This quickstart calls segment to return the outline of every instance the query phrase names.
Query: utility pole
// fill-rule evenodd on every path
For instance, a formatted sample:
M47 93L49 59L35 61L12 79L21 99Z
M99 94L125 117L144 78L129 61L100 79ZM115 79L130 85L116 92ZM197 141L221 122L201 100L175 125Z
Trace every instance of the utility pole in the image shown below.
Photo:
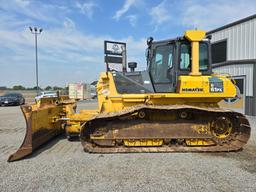
M29 27L30 30L33 35L34 33L35 39L35 49L36 65L36 82L37 92L37 96L39 95L39 91L38 80L38 54L37 41L37 37L43 30L41 27L38 31L37 27L31 28L33 27Z

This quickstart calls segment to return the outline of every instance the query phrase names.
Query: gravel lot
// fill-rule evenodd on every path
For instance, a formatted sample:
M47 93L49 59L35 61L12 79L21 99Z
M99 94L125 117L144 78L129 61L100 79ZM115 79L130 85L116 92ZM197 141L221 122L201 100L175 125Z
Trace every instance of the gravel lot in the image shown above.
M242 152L230 153L182 153L138 154L109 154L105 155L94 154L90 154L83 152L80 142L70 142L61 136L50 142L33 155L23 160L11 163L6 162L8 156L18 148L22 141L25 134L25 122L19 107L0 107L0 191L256 191L256 118L248 117L252 127L252 135L250 140ZM96 103L90 102L83 102L78 105L79 108L92 108L96 106Z

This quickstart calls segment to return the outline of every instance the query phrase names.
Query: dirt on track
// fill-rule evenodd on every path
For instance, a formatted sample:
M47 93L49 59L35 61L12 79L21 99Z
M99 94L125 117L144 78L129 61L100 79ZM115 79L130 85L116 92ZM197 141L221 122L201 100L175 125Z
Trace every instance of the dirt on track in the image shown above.
M8 156L18 148L22 141L25 134L25 122L19 107L0 107L0 187L1 191L189 191L256 191L256 117L248 117L251 125L252 131L251 137L248 143L242 151L226 153L175 153L105 154L90 154L84 152L79 141L70 142L61 136L51 141L42 147L34 154L23 160L11 163L7 163ZM78 109L92 109L98 105L94 102L86 102L78 102Z

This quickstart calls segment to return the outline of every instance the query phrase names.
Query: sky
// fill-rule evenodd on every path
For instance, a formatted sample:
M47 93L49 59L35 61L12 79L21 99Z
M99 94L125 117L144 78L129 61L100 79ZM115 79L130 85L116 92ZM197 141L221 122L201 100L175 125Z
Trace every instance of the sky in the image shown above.
M43 28L43 32L38 37L39 87L54 86L64 86L68 83L75 82L81 82L90 83L98 78L100 72L105 71L104 56L104 40L109 40L122 41L127 43L127 53L128 61L136 61L138 64L138 70L142 70L146 68L145 59L146 39L151 36L156 40L172 38L183 35L184 31L188 29L196 29L211 30L251 15L256 14L256 0L185 0L181 1L177 0L60 0L0 0L0 86L6 86L11 87L15 85L22 85L27 87L31 87L35 86L35 48L34 36L29 32L29 26Z

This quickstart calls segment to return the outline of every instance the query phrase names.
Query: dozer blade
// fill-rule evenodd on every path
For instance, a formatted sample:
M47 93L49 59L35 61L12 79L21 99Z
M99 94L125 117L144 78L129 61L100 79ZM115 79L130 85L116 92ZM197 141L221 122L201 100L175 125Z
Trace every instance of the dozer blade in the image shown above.
M62 125L63 122L59 119L66 116L66 105L72 105L72 109L75 106L73 101L65 99L64 97L61 98L43 98L40 103L35 104L31 105L27 105L21 106L21 109L25 118L26 124L26 134L22 144L16 152L9 156L8 161L9 162L15 161L23 158L33 153L37 148L51 139L56 136L63 132Z

